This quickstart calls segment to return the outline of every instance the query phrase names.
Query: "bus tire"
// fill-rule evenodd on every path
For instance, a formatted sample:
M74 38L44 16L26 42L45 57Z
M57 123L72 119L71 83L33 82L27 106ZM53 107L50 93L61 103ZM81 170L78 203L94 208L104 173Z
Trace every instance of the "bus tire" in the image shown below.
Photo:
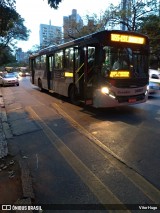
M69 97L72 104L76 105L80 105L80 101L78 95L78 90L75 86L71 86L70 90L69 91Z
M40 91L43 92L42 82L39 78L38 80L38 86Z

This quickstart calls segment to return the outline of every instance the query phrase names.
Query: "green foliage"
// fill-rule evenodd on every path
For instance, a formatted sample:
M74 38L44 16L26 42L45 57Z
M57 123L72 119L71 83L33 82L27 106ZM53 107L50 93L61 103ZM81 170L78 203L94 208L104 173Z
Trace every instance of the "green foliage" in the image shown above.
M5 6L6 7L15 8L15 6L16 0L0 0L0 5L4 7Z
M115 6L112 3L109 8L110 12L110 22L112 26L119 25L123 26L126 30L131 31L137 31L142 20L140 19L143 17L154 14L159 11L158 10L157 0L150 0L146 1L142 0L132 0L128 1L123 1L125 2L124 4L120 3L119 5Z
M10 30L11 27L12 29L14 22L18 19L18 15L17 12L13 9L5 6L1 6L0 4L0 36L5 37L7 33L9 29Z
M16 60L15 56L13 56L12 51L9 47L4 48L6 49L1 49L0 54L0 66L4 65L5 64L12 63L10 62L15 62Z
M129 1L124 1L124 3L119 4L116 6L112 4L110 4L110 5L106 12L107 12L106 21L109 17L109 25L106 25L106 28L109 28L111 26L115 29L117 25L118 30L119 29L120 25L122 29L130 31L137 31L147 35L150 39L151 53L151 58L154 59L154 63L160 61L160 18L158 15L159 5L159 1L155 0L146 0L148 1L140 0L131 0ZM108 15L109 12L109 16Z
M72 20L70 24L71 27L68 28L68 26L64 26L65 33L64 36L64 40L66 41L75 39L86 35L94 33L100 31L104 30L107 22L108 22L107 13L105 13L101 12L99 15L95 14L92 14L92 16L87 15L84 17L85 25L80 24L82 23L77 23L76 20Z
M59 3L63 1L61 0L48 0L48 3L51 8L58 9Z
M15 7L15 0L1 0L0 9L0 64L4 63L8 63L8 59L10 63L10 61L16 59L13 57L11 57L12 53L12 50L15 45L15 41L18 40L27 40L29 36L29 32L31 32L23 25L24 19L16 12Z
M153 64L153 60L154 58L154 63L156 63L158 67L158 64L160 60L160 17L155 15L149 15L151 16L143 17L141 19L141 23L139 27L139 31L144 34L145 34L149 37L150 41L150 45L151 61Z

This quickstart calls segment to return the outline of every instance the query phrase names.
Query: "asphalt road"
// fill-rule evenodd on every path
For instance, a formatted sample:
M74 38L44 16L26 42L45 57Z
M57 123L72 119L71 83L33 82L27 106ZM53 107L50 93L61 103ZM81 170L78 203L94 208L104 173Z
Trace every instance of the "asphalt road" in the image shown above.
M20 87L6 87L1 89L5 98L5 104L10 125L14 137L10 139L10 143L15 143L15 155L19 153L27 159L32 176L33 183L33 187L35 194L35 203L40 204L47 204L50 211L45 210L44 212L56 212L55 207L48 204L61 204L56 207L66 209L62 212L70 212L70 209L76 208L75 212L79 212L81 208L86 212L93 212L97 208L96 212L112 212L112 208L118 209L124 207L124 204L130 204L128 212L143 212L143 210L150 212L160 204L160 172L159 168L160 162L160 94L150 97L147 103L131 106L112 109L95 109L83 106L75 106L69 103L66 98L61 97L46 93L41 93L38 88L30 84L29 78L20 78ZM113 206L106 206L107 210L103 211L99 204L117 204Z

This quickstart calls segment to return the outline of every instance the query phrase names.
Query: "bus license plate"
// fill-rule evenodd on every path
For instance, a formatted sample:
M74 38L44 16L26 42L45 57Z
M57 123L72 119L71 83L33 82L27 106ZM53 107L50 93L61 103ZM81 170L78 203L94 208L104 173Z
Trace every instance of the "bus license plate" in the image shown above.
M137 101L136 98L131 98L127 101L130 103L133 103Z

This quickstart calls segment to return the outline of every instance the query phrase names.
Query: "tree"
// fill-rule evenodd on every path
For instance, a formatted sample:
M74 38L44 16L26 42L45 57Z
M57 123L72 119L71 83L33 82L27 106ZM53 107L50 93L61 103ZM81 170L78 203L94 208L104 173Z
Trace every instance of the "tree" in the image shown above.
M13 24L13 23L18 17L18 15L14 9L4 6L4 8L1 4L0 7L0 36L3 36L4 37L7 33L10 28L12 28Z
M129 1L125 0L123 4L121 3L115 6L114 4L110 4L106 11L101 13L99 16L95 14L92 15L92 17L86 15L86 20L88 23L87 25L80 28L79 24L78 24L74 21L72 22L75 22L71 24L72 28L67 30L67 26L63 26L66 27L65 32L64 38L76 39L76 38L95 32L106 29L114 29L117 25L117 29L121 28L125 30L134 31L139 31L140 27L140 24L143 23L142 17L147 17L148 15L155 14L158 9L157 4L157 0L150 0L146 1L142 0L133 0Z
M85 35L93 33L104 30L109 20L109 11L104 12L106 13L102 12L98 15L96 14L92 14L92 16L86 15L85 19L87 23L87 25L83 27L82 31L81 32L82 35Z
M2 7L6 6L11 8L15 8L15 5L16 1L14 0L0 0L0 5L4 6Z
M16 40L27 40L30 32L23 24L24 20L20 15L15 12L15 16L18 17L14 20L13 18L8 25L8 28L6 25L6 27L3 31L0 37L0 51L3 52L1 51L9 46L12 47L14 47L15 43L12 43Z
M59 3L63 1L61 0L48 0L48 4L49 4L51 8L58 9Z
M18 40L24 40L24 41L28 39L30 30L29 30L25 27L23 23L24 23L24 20L19 14L16 21L12 22L12 27L8 30L7 35L2 38L2 40L0 39L3 43L4 44L7 46L13 42L11 41Z
M160 63L160 17L155 15L149 15L151 16L143 17L141 18L141 22L142 21L139 27L139 31L144 34L148 35L148 36L150 40L150 49L151 61L150 61L152 66L160 67L160 64L157 63Z
M16 11L15 8L15 0L0 0L1 1L0 8L0 63L6 63L5 59L7 58L7 57L5 57L8 53L8 59L12 57L9 57L12 53L12 51L11 51L15 45L15 41L18 40L27 40L30 32L23 24L24 20Z
M1 49L0 54L0 66L1 66L5 64L12 63L10 62L15 62L16 60L15 56L13 56L12 51L10 47L6 47L5 49Z
M142 20L141 18L155 13L158 12L157 0L150 0L146 1L142 0L132 0L128 1L124 0L123 3L121 3L116 6L115 7L112 3L109 8L110 12L110 22L112 26L118 25L119 26L121 25L123 29L131 31L137 31Z
M64 40L66 41L75 39L83 36L97 32L105 29L105 27L109 20L109 11L108 11L104 13L102 11L99 15L95 14L90 15L92 16L86 15L84 18L84 20L86 24L84 25L81 23L75 21L77 20L72 20L68 27L67 25L63 26L64 30Z

